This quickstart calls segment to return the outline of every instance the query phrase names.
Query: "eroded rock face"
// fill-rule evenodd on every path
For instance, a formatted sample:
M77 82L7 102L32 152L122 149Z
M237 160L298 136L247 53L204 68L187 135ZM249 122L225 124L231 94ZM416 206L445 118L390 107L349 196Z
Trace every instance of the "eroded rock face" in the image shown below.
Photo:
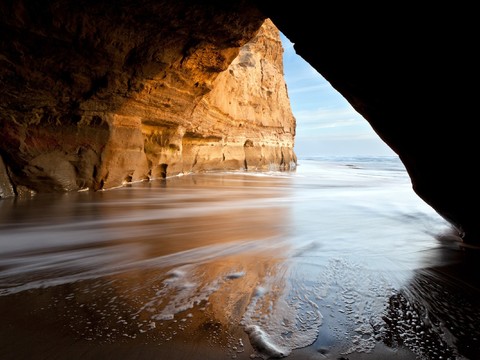
M208 119L214 125L204 133L221 138L221 142L213 142L209 145L217 147L216 156L209 150L202 156L203 149L195 145L199 140L193 136L191 143L184 136L183 153L195 162L195 157L201 158L210 157L212 162L186 166L194 169L208 167L240 169L267 170L289 169L296 165L296 157L293 151L295 128L295 119L292 113L283 74L283 50L278 30L268 18L255 38L242 47L239 54L226 71L221 73L214 82L212 91L202 98L195 109L192 117L194 122L205 128L203 119Z
M111 5L107 2L85 1L74 4L68 1L50 1L41 5L32 0L1 5L2 17L1 80L0 128L3 140L0 151L5 166L0 167L3 196L12 195L11 189L23 187L39 192L56 191L71 191L87 188L98 190L119 186L126 182L158 178L193 171L225 169L288 169L296 163L294 151L295 119L292 114L283 76L282 49L278 29L270 22L256 10L241 3L226 4L189 1L173 2L121 1Z

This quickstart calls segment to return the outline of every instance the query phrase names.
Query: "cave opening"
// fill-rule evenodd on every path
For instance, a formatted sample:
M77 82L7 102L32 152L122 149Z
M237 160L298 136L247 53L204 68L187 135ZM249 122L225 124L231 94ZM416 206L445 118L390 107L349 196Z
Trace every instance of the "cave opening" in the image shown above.
M160 175L162 179L166 179L167 177L167 170L168 164L163 163L161 164L160 165Z
M377 135L370 125L330 83L300 56L296 54L293 43L282 33L280 33L284 52L283 60L284 64L284 76L293 113L296 119L295 151L299 159L311 156L396 156L392 149Z

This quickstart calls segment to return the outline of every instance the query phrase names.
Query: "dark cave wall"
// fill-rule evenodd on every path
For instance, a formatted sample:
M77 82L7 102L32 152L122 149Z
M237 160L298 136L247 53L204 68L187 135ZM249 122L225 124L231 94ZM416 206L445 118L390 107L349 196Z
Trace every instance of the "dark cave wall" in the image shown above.
M467 242L480 242L480 224L476 209L479 199L478 177L476 167L478 152L475 139L476 98L471 91L475 86L478 58L475 46L478 23L474 18L474 9L470 6L447 4L421 9L416 6L404 4L389 8L359 4L312 5L306 1L296 2L296 7L262 0L259 4L264 12L295 45L296 52L324 76L372 126L377 133L400 157L410 175L414 191L441 215L455 225Z

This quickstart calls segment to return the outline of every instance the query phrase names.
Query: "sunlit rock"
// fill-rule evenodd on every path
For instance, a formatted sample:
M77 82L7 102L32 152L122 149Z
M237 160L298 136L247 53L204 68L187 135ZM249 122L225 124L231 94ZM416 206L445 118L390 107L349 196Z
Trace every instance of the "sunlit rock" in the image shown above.
M109 189L129 182L166 177L182 173L210 170L242 170L289 169L297 163L294 152L295 119L292 113L283 76L282 47L278 29L268 20L255 8L239 3L210 6L193 2L120 2L113 7L105 1L73 5L65 1L53 1L40 5L33 1L1 5L1 22L4 41L1 46L0 128L3 138L0 149L5 165L9 168L8 181L12 189L23 187L38 192ZM9 187L4 185L1 192L7 194Z

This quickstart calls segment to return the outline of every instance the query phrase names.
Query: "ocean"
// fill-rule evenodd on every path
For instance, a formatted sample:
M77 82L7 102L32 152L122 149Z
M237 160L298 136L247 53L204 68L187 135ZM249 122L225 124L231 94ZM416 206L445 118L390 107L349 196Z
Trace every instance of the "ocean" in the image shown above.
M413 192L409 176L397 156L377 157L301 157L294 172L210 172L128 184L120 188L96 192L87 191L64 194L40 194L28 199L2 199L0 205L0 359L272 359L480 359L479 251L462 247L449 224Z

